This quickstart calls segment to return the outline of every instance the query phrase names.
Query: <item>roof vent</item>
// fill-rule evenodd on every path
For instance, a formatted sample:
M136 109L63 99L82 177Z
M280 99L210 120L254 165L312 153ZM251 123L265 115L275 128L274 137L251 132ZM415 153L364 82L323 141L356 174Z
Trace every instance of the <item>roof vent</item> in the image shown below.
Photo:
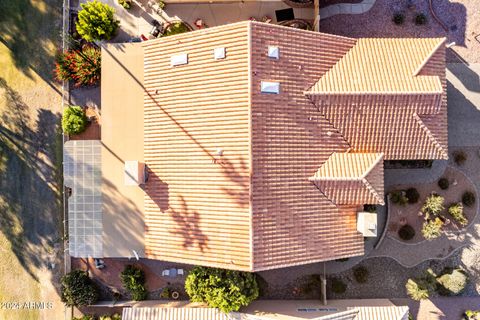
M171 56L171 66L176 66L181 65L188 64L188 54L179 54L177 55Z
M276 59L279 59L279 48L275 46L268 46L268 57Z
M217 60L224 59L226 55L225 53L225 49L224 47L214 48L214 59Z
M262 81L261 84L261 91L262 93L266 93L279 94L280 84L279 82L270 82Z

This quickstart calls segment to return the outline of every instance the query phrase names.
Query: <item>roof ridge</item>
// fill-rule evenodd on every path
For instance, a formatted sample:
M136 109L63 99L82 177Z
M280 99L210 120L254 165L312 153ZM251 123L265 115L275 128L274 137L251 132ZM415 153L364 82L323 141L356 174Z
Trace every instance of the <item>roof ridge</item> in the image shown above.
M446 42L447 38L445 37L441 38L438 44L433 48L429 55L427 55L423 61L413 73L412 76L418 76L421 71L433 56L442 45Z
M383 205L385 204L384 200L379 194L376 190L366 178L363 178L362 181L373 196L377 199L378 203L378 204Z
M425 123L423 121L421 117L421 116L416 113L412 113L414 118L417 122L422 130L424 131L428 138L446 160L448 157L448 153L446 152L444 147L438 142L436 138Z

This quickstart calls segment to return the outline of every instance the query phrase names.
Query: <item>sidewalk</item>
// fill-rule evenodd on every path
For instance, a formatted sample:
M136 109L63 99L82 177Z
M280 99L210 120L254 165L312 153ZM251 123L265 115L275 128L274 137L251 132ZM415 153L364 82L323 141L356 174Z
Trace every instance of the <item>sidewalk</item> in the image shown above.
M471 309L476 310L480 309L480 297L440 297L436 298L432 298L428 300L424 300L419 302L408 299L391 299L397 305L409 305L410 311L414 318L420 320L460 320L465 310Z

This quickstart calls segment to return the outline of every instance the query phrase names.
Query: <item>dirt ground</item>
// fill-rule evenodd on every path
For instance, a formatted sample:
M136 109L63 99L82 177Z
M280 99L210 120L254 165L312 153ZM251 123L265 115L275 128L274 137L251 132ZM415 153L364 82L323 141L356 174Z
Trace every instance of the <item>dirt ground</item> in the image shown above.
M0 302L14 302L0 308L0 319L63 319L64 309L55 284L63 271L61 231L62 220L61 199L61 138L59 124L61 103L60 86L52 80L53 63L60 35L62 0L17 0L13 1L0 1ZM25 304L32 302L39 303L35 306Z

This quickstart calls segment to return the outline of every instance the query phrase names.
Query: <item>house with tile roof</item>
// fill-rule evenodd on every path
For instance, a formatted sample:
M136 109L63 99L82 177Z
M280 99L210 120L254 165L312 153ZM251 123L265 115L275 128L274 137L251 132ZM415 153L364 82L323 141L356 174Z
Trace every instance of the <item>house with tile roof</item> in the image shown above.
M167 261L248 271L259 271L362 255L364 251L364 229L374 228L374 221L359 216L364 204L384 204L383 161L406 159L447 159L447 126L445 60L445 38L393 39L355 39L249 21L215 27L139 43L107 44L102 47L102 133L100 166L102 203L99 207L103 226L97 240L102 243L101 257L139 256ZM370 225L361 227L358 222L368 220Z

